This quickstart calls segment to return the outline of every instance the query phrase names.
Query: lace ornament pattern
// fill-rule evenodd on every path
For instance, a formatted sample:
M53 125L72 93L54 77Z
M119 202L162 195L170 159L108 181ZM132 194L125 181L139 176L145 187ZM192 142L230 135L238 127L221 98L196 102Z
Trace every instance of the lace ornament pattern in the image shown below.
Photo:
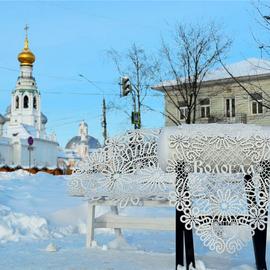
M166 170L175 175L175 190L170 195L170 200L182 214L180 220L184 223L187 230L193 229L207 247L220 253L224 252L233 253L241 249L255 232L256 229L264 230L267 224L269 195L270 165L270 138L263 129L250 127L246 134L241 136L238 129L233 125L228 126L216 125L214 131L206 125L191 125L187 127L180 127L167 134L169 153Z
M124 207L128 205L138 205L144 200L168 200L169 194L173 189L173 182L172 175L163 171L159 166L157 154L157 142L160 130L136 130L134 131L129 131L122 135L106 141L105 146L94 153L90 155L89 159L81 161L75 169L69 182L69 186L70 194L76 196L84 195L90 200L106 199L115 201L120 207Z

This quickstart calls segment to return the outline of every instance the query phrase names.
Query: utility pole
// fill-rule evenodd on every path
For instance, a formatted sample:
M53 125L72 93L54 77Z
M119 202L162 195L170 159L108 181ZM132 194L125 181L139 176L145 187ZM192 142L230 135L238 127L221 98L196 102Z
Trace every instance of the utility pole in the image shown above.
M105 143L107 139L107 127L106 112L106 102L105 97L103 97L102 110L102 126L103 130L104 146L105 144Z
M120 78L120 82L119 84L121 87L121 92L120 97L124 97L128 95L129 93L132 95L133 109L132 113L131 114L131 122L134 126L134 129L140 129L141 125L141 120L140 113L141 112L137 111L136 97L137 97L136 93L137 92L132 89L132 85L128 76L125 76ZM139 97L138 99L138 108L140 111Z
M134 109L132 117L132 122L134 125L134 129L138 129L138 125L137 121L134 121L135 117L136 112L137 114L136 102L136 98L135 93L132 93L133 105L133 111Z

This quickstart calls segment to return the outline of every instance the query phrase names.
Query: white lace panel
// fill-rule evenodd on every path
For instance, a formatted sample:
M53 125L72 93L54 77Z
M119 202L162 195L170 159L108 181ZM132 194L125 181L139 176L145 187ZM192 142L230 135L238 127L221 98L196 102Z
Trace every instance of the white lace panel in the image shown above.
M171 201L175 203L176 207L181 213L181 220L185 225L186 229L193 229L207 247L220 253L225 252L233 253L241 249L254 233L256 228L263 231L267 223L267 214L269 196L270 162L270 138L265 133L255 132L249 136L234 135L233 130L212 135L206 125L206 137L202 129L198 129L188 132L182 128L173 131L172 135L168 135L168 150L167 171L175 175L175 192L171 192Z
M139 205L144 200L170 200L181 213L181 220L185 225L186 229L193 229L207 247L220 253L225 252L234 253L241 249L254 233L256 228L263 230L267 223L267 211L269 198L270 166L270 131L256 126L242 125L187 125L179 128L159 130L140 130L130 131L120 136L108 140L103 148L90 155L89 159L81 161L76 168L69 182L70 194L76 196L84 196L91 200L97 200L101 198L115 201L122 207L129 205Z
M161 170L158 163L157 154L157 139L161 130L136 130L127 132L122 135L112 139L108 139L104 147L96 152L90 155L90 158L79 163L74 172L69 183L70 193L73 195L83 195L92 200L103 198L116 201L122 208L130 204L137 205L144 200L148 200L152 199L159 200L168 200L170 192L174 189L172 175Z

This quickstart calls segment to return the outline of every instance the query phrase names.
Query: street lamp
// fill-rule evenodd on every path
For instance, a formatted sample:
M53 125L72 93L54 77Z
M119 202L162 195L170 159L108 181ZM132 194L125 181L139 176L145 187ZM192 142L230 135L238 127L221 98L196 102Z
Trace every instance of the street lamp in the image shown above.
M104 94L103 88L102 90L97 84L96 84L92 81L87 78L87 77L82 74L78 74L78 76L84 79L89 83L91 84L95 87L102 92L103 96Z
M84 79L89 83L93 85L95 87L102 92L103 97L102 106L102 121L101 126L102 124L103 131L104 145L107 138L107 128L106 111L106 102L103 89L102 89L92 81L87 78L87 77L82 74L78 74L78 76Z

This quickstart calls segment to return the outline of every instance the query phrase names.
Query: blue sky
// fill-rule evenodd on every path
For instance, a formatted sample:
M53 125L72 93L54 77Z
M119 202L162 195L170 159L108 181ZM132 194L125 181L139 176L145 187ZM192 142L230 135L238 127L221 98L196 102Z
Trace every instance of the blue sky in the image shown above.
M229 53L227 62L233 62L250 57L260 57L260 52L252 37L251 32L263 35L255 21L256 13L251 1L81 1L64 1L6 2L0 1L0 15L0 112L4 113L6 108L10 103L10 94L15 85L19 67L17 55L23 47L24 33L23 28L26 23L30 25L29 33L30 47L36 56L36 62L34 66L34 73L40 90L42 94L42 110L47 116L49 120L47 127L48 132L55 131L61 146L65 145L69 138L77 134L79 121L83 119L89 124L89 134L102 140L101 115L102 91L108 102L119 103L119 88L117 84L119 75L105 52L111 48L124 52L134 42L143 47L150 53L157 54L160 46L161 36L166 36L176 22L189 23L196 23L214 21L221 25L223 32L233 40L233 45ZM113 111L108 111L108 127L110 136L119 133L131 127L130 121L124 113ZM143 115L145 127L160 127L164 125L164 119L159 113L147 113ZM147 103L161 111L163 107L163 97L148 96ZM79 77L79 73L83 74L98 85L99 89Z

